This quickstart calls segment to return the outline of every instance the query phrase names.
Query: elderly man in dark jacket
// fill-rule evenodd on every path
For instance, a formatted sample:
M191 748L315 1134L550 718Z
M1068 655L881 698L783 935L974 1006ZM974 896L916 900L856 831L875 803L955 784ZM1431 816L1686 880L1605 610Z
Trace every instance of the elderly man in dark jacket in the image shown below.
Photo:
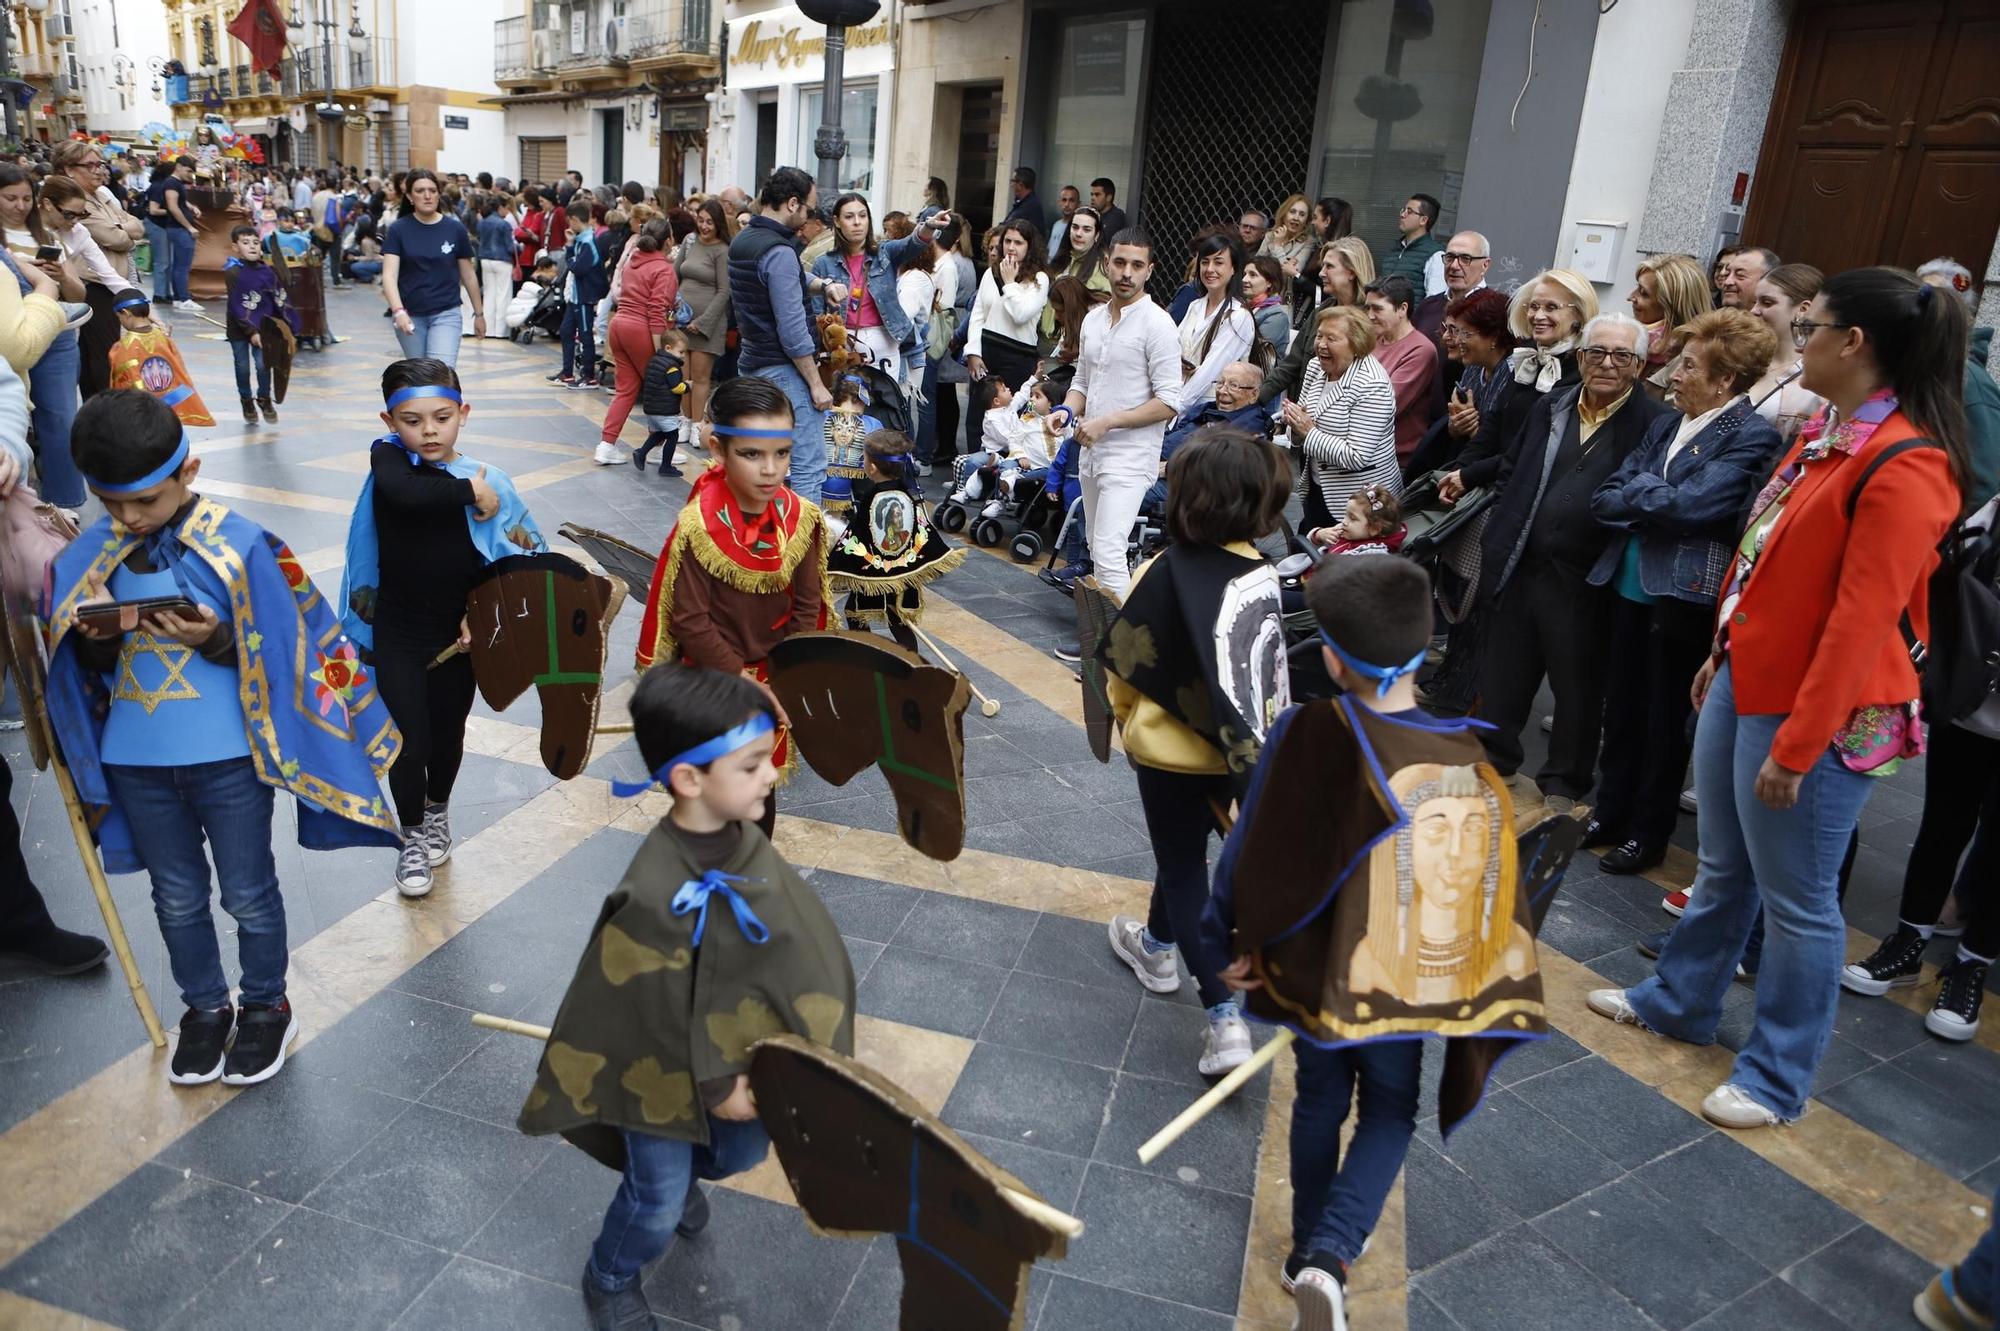
M1587 794L1594 780L1608 656L1609 592L1589 585L1588 577L1612 534L1591 515L1591 495L1643 439L1662 407L1635 387L1647 354L1645 330L1626 314L1606 314L1588 322L1579 341L1580 385L1556 388L1534 403L1503 467L1499 493L1482 539L1481 594L1495 625L1481 661L1480 716L1495 728L1481 733L1490 759L1500 773L1512 777L1524 759L1520 737L1545 673L1555 698L1555 716L1547 760L1536 780L1545 800L1562 811Z

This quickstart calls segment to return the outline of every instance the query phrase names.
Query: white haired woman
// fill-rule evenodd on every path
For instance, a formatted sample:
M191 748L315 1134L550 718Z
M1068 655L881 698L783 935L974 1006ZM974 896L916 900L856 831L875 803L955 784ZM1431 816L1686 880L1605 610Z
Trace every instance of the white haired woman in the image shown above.
M1380 363L1373 358L1374 334L1364 311L1351 305L1325 306L1315 317L1314 358L1306 365L1298 400L1283 402L1282 418L1302 459L1303 529L1338 525L1353 494L1370 485L1382 485L1397 494L1401 488L1395 446L1396 396Z

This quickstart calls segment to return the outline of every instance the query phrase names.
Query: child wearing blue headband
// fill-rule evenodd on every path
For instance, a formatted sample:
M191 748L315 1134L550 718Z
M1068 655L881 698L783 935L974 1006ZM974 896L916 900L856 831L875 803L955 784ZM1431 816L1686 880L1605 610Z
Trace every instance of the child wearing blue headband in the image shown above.
M546 543L506 474L458 453L458 437L470 414L454 370L440 360L417 358L394 362L383 372L384 422L394 433L372 441L369 466L350 525L341 607L345 626L374 670L378 686L404 737L404 748L388 778L403 840L394 882L405 897L425 896L433 886L432 870L449 859L452 843L448 803L463 756L465 726L476 689L470 659L462 650L440 659L454 644L465 645L464 618L468 593L486 565L510 555L545 551Z
M766 1036L793 1033L851 1054L856 983L838 928L816 895L758 828L775 784L776 710L757 685L736 673L661 664L642 675L630 704L634 736L651 780L617 786L624 795L662 787L671 801L603 907L560 1007L519 1122L524 1133L559 1133L622 1175L582 1275L583 1298L593 1327L653 1326L641 1282L645 1270L675 1238L698 1235L710 1211L699 1181L724 1179L757 1166L770 1146L746 1078L752 1044Z

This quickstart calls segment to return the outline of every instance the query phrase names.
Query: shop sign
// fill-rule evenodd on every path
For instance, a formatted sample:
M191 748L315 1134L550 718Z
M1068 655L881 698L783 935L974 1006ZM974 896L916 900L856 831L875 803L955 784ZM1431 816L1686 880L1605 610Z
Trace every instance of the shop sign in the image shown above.
M469 117L464 115L452 115L446 114L444 118L444 128L450 130L468 130L470 126Z
M1079 25L1072 30L1070 58L1063 71L1064 79L1061 94L1065 96L1103 96L1120 97L1124 95L1128 29L1123 21L1096 24Z
M670 105L665 108L661 126L667 131L682 132L702 132L707 127L708 113L706 105Z
M744 66L769 67L776 71L793 71L806 64L822 62L825 50L825 27L808 22L798 10L787 10L775 18L766 13L745 23L729 58L732 69ZM890 22L886 16L866 26L847 30L846 45L849 54L877 49L886 53L893 43Z

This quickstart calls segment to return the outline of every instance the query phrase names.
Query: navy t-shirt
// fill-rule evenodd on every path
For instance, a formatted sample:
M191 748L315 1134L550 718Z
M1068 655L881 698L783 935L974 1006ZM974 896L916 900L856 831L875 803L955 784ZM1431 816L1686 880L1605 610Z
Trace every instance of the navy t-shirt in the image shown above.
M460 281L457 264L460 259L477 259L472 241L463 224L450 215L441 215L437 221L425 224L412 215L398 218L390 226L382 245L383 254L400 256L398 288L404 307L414 317L426 317L458 308Z
M148 187L147 196L151 204L158 206L162 211L152 219L160 225L177 228L181 225L167 208L167 194L171 192L181 195L179 200L183 214L191 218L192 214L188 213L186 193L188 186L175 175L169 173L158 178Z

